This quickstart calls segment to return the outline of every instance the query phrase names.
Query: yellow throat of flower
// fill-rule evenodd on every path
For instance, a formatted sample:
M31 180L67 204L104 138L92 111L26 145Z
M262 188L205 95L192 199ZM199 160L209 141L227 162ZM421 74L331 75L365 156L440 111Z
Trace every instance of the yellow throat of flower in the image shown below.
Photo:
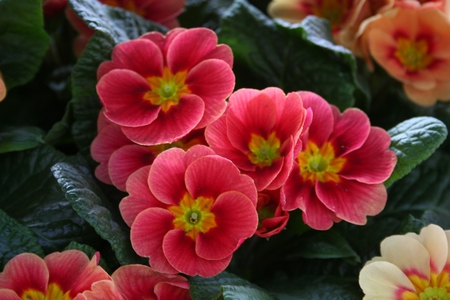
M423 39L416 41L404 38L397 38L397 50L394 54L401 64L405 67L407 71L412 72L424 69L429 66L433 59L429 54L429 46L427 41Z
M164 112L166 112L174 105L178 104L182 96L192 93L191 92L185 83L187 71L177 72L179 73L174 74L170 71L168 67L165 67L163 71L163 77L155 76L147 78L147 81L152 89L144 94L144 99L150 101L154 105L159 105Z
M333 29L336 29L343 22L344 18L348 12L350 6L348 2L351 0L319 0L319 5L312 8L313 14L321 18L327 19L330 23Z
M175 228L179 228L184 230L187 236L188 236L195 240L199 233L205 233L217 226L215 220L215 216L210 210L215 199L200 197L194 200L189 193L186 193L178 206L171 206L167 209L176 217L173 221Z
M23 294L21 295L21 299L26 300L71 300L73 299L69 296L70 292L71 291L65 292L57 285L58 284L52 283L48 285L48 286L46 295L39 291L32 289L25 290Z
M343 167L345 163L345 158L335 157L334 149L330 142L324 143L320 149L315 143L308 141L305 150L298 155L298 162L300 169L300 174L305 182L306 181L311 180L314 184L316 181L325 182L330 181L339 182L340 178L337 174Z
M272 132L267 139L266 139L259 135L251 134L251 140L249 144L250 153L247 155L252 163L257 165L260 167L271 166L274 161L280 157L280 140L276 136L275 132Z

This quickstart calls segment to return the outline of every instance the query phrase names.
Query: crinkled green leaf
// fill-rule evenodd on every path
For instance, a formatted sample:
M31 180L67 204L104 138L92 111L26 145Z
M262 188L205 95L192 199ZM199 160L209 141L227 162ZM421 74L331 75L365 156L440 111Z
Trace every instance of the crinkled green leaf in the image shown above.
M45 255L35 236L32 231L12 218L7 215L4 211L0 209L0 270L2 270L4 266L10 259L19 254L25 252L30 252L41 256Z
M50 169L55 163L73 160L46 144L42 144L35 148L22 151L5 153L0 155L0 176L0 208L13 218L29 228L36 236L39 243L46 253L60 250L72 241L76 241L92 245L96 245L99 239L92 227L76 213L61 190Z
M446 138L448 132L444 123L437 119L432 117L416 117L402 122L388 131L391 137L391 144L390 149L396 153L397 157L397 163L393 172L390 177L385 183L388 188L392 183L408 174L413 168L426 159L439 147Z
M438 224L444 228L450 228L450 155L437 151L431 157L411 171L410 173L390 187L387 204L380 216L390 216L401 217L410 214L426 223L434 223Z
M69 0L69 4L78 16L91 28L97 31L101 31L111 37L117 43L138 37L143 34L150 31L157 31L164 32L167 30L165 27L144 19L132 12L103 4L98 1L84 0Z
M355 104L357 97L362 97L365 103L367 99L367 92L362 90L356 78L356 61L351 52L342 47L333 45L328 39L330 33L324 34L324 21L318 18L310 17L300 24L293 25L283 22L275 22L244 0L235 0L232 6L224 13L220 29L218 33L220 42L230 45L235 57L235 64L234 68L237 75L237 87L251 87L260 89L269 86L278 86L286 92L306 90L315 92L323 97L329 102L336 105L342 110Z
M217 0L213 1L207 0L187 0L183 13L177 18L179 21L181 26L186 28L201 27L207 27L212 29L216 29L219 25L222 15L227 8L232 4L234 0Z
M2 72L5 83L8 89L24 84L33 78L39 67L49 45L49 38L43 28L42 4L42 0L0 0L0 71Z
M341 258L345 258L358 263L360 260L358 255L352 248L344 237L336 230L331 229L326 231L309 231L302 235L298 240L299 242L294 245L290 245L296 250L288 257L291 258L297 257L326 259Z
M358 284L357 278L346 278L327 276L304 276L298 278L290 279L284 282L277 282L268 290L279 300L308 300L315 299L320 300L324 299L343 300L360 300L363 296Z
M264 290L233 274L225 271L213 277L205 278L199 276L191 277L189 279L191 296L193 300L230 299L251 299L272 300L273 298L268 295Z
M57 163L51 169L66 197L80 216L88 222L97 232L102 238L108 241L115 252L118 260L121 264L127 264L141 262L131 247L129 236L129 231L122 227L120 217L110 206L108 201L104 200L102 192L93 179L72 165L67 163Z
M28 149L33 148L44 142L43 138L44 134L43 130L37 127L23 126L25 127L11 126L7 126L3 127L0 127L0 153L4 153L14 151L19 151Z

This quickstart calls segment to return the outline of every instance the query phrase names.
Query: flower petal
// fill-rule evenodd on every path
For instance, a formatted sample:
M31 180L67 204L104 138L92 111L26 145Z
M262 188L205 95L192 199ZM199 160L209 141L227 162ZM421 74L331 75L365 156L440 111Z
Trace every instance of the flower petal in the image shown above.
M117 124L124 126L141 126L149 124L157 118L160 107L154 105L149 101L143 99L144 94L151 89L145 79L138 74L132 71L124 69L117 69L109 72L100 79L97 85L97 92L105 108L105 114L108 119Z
M190 94L182 97L177 105L172 106L167 112L159 111L159 115L150 124L139 127L123 127L122 129L125 135L133 141L139 144L150 146L160 144L171 143L180 139L192 131L201 119L205 109L203 100L196 95Z
M198 275L204 277L209 277L217 275L225 269L230 263L232 256L227 257L219 260L207 260L198 256L195 251L195 243L193 239L186 235L184 231L180 229L172 230L165 235L163 245L164 253L171 265L180 272L190 276Z
M390 144L390 135L383 129L375 127L371 127L369 135L367 139L361 148L355 151L348 153L345 157L345 163L343 167L339 172L339 175L347 179L353 179L365 183L372 184L381 183L388 179L394 169L397 159L396 154L388 148Z
M340 182L335 182L331 181L325 182L316 182L316 192L318 197L327 208L335 212L337 217L354 224L364 225L367 221L366 216L374 216L381 212L386 203L387 197L387 192L385 187L382 183L378 184L366 184L351 180L340 178Z
M247 196L239 192L231 191L222 194L216 199L210 211L214 214L217 226L204 233L199 233L196 242L196 251L197 255L203 258L213 260L222 259L227 257L233 253L244 239L251 237L255 233L258 222L258 216L254 205Z
M174 218L173 214L169 211L165 209L152 207L145 210L138 214L131 228L130 238L133 247L137 254L144 257L149 257L151 267L156 270L163 273L174 274L178 272L172 266L168 261L163 251L162 245L164 237L168 232L174 228L173 220Z
M36 255L31 253L22 253L12 258L5 266L3 272L0 273L0 289L9 289L14 291L18 295L22 295L24 291L30 289L42 292L45 296L47 288L49 276L49 272L43 259Z
M146 147L139 145L126 145L117 150L111 155L108 165L109 175L113 184L120 190L124 191L126 190L125 185L127 180L132 173L145 166L151 165L151 164L155 158L155 153Z
M186 189L184 181L186 168L185 163L185 152L178 148L171 148L161 153L152 164L148 178L148 185L153 195L160 201L169 205L178 205L185 193Z

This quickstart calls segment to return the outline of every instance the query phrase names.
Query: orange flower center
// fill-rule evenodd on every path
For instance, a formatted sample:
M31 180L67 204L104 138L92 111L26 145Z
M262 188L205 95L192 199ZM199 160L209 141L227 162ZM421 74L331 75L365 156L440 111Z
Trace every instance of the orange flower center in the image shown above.
M147 81L152 89L144 94L144 99L150 101L154 105L160 105L162 110L166 112L174 105L178 104L182 96L192 93L191 92L185 83L187 71L179 72L175 74L172 74L168 67L165 67L163 71L163 77L155 76L147 78Z
M422 40L414 41L409 39L401 38L397 38L397 50L394 54L399 61L409 72L413 72L424 69L434 60L429 54L429 46L427 41L423 39Z
M318 180L322 182L330 181L339 182L341 178L336 174L341 170L345 163L345 158L335 157L334 149L330 142L326 142L320 149L315 143L308 141L305 150L298 155L298 161L300 169L300 173L304 181L310 180L314 183Z
M266 139L259 135L251 134L251 140L249 144L249 148L250 152L248 156L250 160L253 164L256 164L260 167L271 166L274 161L280 157L280 140L276 136L275 132L272 132L267 139Z
M350 5L349 1L343 0L320 0L320 5L312 8L313 14L321 18L327 19L330 23L333 29L335 29L341 25L345 16L348 13Z
M406 291L402 292L402 300L450 300L450 288L449 273L445 270L439 274L431 273L430 276L430 280L421 276L414 274L407 275L409 279L414 286L416 292Z
M73 299L69 296L70 292L71 291L69 291L65 293L64 292L57 284L53 283L52 283L48 286L46 295L45 295L40 291L35 290L33 289L25 290L21 297L21 299L26 300L71 300Z
M194 200L189 193L186 193L181 201L179 206L171 206L167 209L176 217L173 222L176 229L180 228L184 230L187 236L191 237L194 241L200 232L205 233L217 226L215 220L215 216L210 210L215 199L200 197Z
M115 7L119 7L125 9L125 10L133 12L141 16L143 16L145 15L145 11L141 9L137 8L136 4L135 4L134 0L126 0L121 3L120 4L118 0L101 0L101 2L107 5Z

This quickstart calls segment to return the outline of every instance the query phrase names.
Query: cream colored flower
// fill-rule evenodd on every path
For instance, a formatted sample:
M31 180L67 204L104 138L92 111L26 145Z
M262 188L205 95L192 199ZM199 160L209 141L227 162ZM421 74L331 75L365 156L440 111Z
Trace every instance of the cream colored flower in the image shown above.
M420 234L410 233L391 236L383 240L380 247L382 257L375 257L364 266L360 273L359 283L365 295L364 300L386 299L399 300L450 300L450 284L449 280L450 268L449 247L450 231L445 231L437 225L431 224L421 230Z

